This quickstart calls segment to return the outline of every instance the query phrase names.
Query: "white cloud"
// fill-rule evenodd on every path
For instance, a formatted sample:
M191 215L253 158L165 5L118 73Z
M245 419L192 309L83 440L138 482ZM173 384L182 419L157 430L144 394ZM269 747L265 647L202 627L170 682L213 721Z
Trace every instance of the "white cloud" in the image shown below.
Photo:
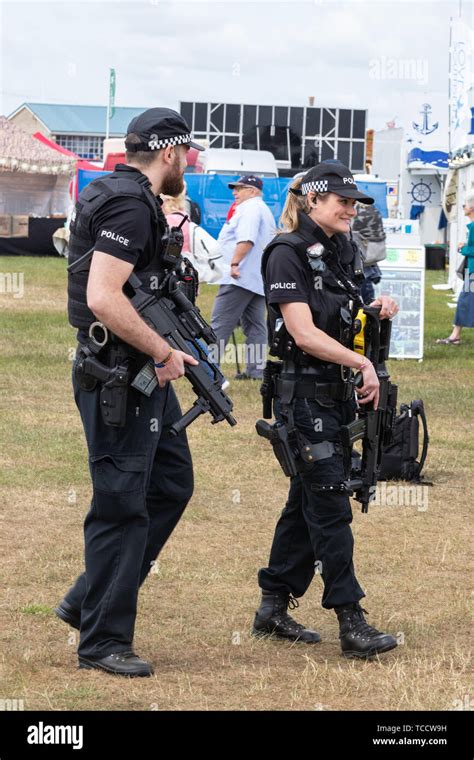
M157 0L153 2L2 2L2 111L8 114L24 100L97 104L106 102L109 66L117 70L117 105L147 106L159 104L175 106L181 100L289 104L306 104L309 95L314 95L318 104L369 109L369 125L379 128L396 114L400 124L413 118L413 100L434 94L447 96L449 16L458 12L458 0L446 2L340 2L336 0L273 2L188 2ZM412 60L414 76L406 78L406 61ZM387 78L394 65L398 79ZM380 78L374 77L374 66L379 67Z

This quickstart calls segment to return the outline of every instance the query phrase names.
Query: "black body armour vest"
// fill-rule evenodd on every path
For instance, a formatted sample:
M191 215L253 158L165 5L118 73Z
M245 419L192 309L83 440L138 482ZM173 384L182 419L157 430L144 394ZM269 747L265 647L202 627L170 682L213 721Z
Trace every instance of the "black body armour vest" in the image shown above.
M136 272L144 285L149 284L151 278L160 280L164 274L160 260L161 250L161 238L168 226L159 202L152 192L148 178L139 171L120 163L109 176L95 180L88 184L80 194L71 219L68 263L72 264L97 244L92 235L91 225L94 214L113 196L137 198L147 205L151 212L153 221L156 225L156 237L153 243L154 255L145 268ZM74 274L68 271L68 317L71 325L85 331L97 319L87 305L87 287L89 267Z
M268 288L266 278L266 270L269 257L275 247L282 244L291 246L297 253L307 280L310 294L310 308L315 326L348 348L353 349L354 321L358 311L363 304L360 294L360 284L364 279L362 259L356 244L342 233L338 233L332 238L328 238L324 232L304 214L299 213L300 224L297 231L278 235L269 243L264 252L262 260L262 274L268 308L268 321L269 347L273 343L277 333L276 326L277 320L281 320L281 314L274 304L268 304ZM278 353L269 352L281 359L288 360L302 367L316 367L329 376L340 376L340 369L339 365L321 360L307 354L297 347L293 339L282 324L282 328L288 339L280 342Z

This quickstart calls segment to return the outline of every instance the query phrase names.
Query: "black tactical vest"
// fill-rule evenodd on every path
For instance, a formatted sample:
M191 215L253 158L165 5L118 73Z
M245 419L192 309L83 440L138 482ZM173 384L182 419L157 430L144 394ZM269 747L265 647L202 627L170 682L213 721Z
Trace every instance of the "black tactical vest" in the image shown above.
M308 289L311 295L309 304L315 326L348 348L353 348L353 330L354 320L358 310L362 305L360 294L360 283L364 280L362 260L357 246L342 233L338 233L330 238L305 214L299 213L300 222L297 232L279 234L267 245L262 258L262 274L267 302L268 303L268 292L266 278L266 268L269 257L275 247L282 244L291 246L296 252L300 260L308 285ZM306 354L297 347L289 336L292 347L284 353L278 353L279 358L288 359L300 366L311 366L326 370L329 374L340 373L339 365L331 364ZM268 323L269 343L270 347L274 338L276 321L282 317L276 305L268 304Z
M114 195L137 198L147 205L151 212L153 221L156 225L156 238L153 244L155 253L150 262L138 274L146 273L147 277L162 277L162 268L160 262L160 245L161 237L167 229L166 221L159 202L152 192L148 178L139 171L125 165L118 164L113 173L106 177L94 180L86 186L80 194L71 219L68 264L74 263L97 244L92 234L92 220L95 213ZM88 267L74 274L68 272L68 317L71 325L82 330L88 330L90 324L97 319L87 306L87 284L89 273Z

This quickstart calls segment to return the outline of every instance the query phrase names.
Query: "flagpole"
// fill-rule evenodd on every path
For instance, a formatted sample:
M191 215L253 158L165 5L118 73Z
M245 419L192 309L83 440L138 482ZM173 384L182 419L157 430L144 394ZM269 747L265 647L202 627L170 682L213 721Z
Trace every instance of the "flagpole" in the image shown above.
M115 111L115 68L109 69L108 94L107 104L106 127L106 139L110 138L109 137L110 127L110 120L113 116Z
M109 137L109 132L110 110L110 69L109 72L108 82L107 93L107 101L106 122L106 139L110 138Z
M107 99L107 113L105 129L105 139L108 140L110 132L110 119L114 119L115 109L115 69L109 69L109 95Z
M106 139L110 138L109 137L109 130L110 110L110 102L108 98L107 107L106 126Z
M449 66L448 75L448 150L449 158L451 158L452 131L451 129L452 107L452 50L453 28L453 18L450 16L449 35L449 51L448 68Z

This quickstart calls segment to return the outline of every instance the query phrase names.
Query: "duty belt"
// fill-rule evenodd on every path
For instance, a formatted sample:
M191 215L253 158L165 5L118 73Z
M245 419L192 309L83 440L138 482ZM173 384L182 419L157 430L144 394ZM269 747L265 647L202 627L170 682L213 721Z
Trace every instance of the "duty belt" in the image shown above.
M291 394L292 398L301 398L316 399L321 398L330 399L338 401L348 401L353 396L354 386L353 380L344 383L338 382L328 382L326 383L308 379L293 379L290 377L277 376L274 380L275 396L282 398L287 397L290 383L293 386Z
M128 389L137 370L137 359L141 356L145 362L149 358L140 353L135 349L122 341L112 333L100 322L94 322L89 329L89 340L79 344L74 367L74 373L78 386L86 392L94 392L99 382L101 387L99 399L103 422L107 425L121 427L125 425L126 420Z
M328 377L330 373L338 380L341 378L340 372L341 366L333 363L320 364L319 366L304 366L288 360L282 361L281 371L283 374L306 375L318 376L319 378Z
M112 351L119 353L125 358L146 362L149 357L121 339L108 328L101 323L96 321L89 326L89 340L79 340L79 347L88 346L95 355L102 354L102 358L107 358L108 354Z

